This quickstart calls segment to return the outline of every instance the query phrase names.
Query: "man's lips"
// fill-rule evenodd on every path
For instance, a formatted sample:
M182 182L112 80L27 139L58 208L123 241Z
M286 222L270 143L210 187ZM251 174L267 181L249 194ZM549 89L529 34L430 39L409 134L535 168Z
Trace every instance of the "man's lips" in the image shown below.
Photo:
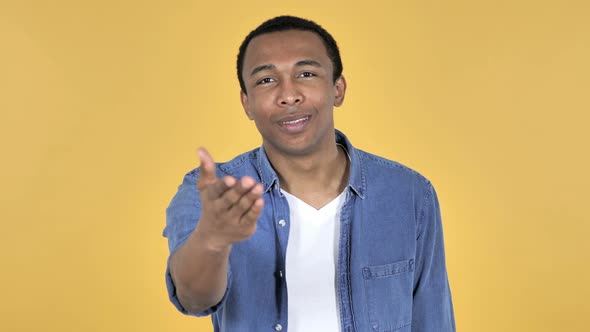
M307 116L303 116L287 119L279 121L279 124L284 125L292 125L296 124L309 120L309 118L312 116L308 115Z
M291 134L296 134L304 131L311 118L311 115L302 115L298 116L290 116L292 117L282 119L278 123L281 128L287 132Z

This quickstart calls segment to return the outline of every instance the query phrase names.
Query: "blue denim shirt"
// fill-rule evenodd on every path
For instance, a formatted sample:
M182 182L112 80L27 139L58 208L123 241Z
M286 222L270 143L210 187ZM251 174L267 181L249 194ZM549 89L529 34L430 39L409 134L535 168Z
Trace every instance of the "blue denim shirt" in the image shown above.
M442 227L438 200L431 183L418 173L400 164L354 148L341 132L336 131L337 142L346 148L351 159L350 174L346 202L342 206L336 288L342 332L427 331L438 332L455 331L454 315L445 263ZM166 281L170 299L182 313L202 316L211 314L214 331L230 332L239 331L288 331L287 302L288 293L285 277L285 260L290 221L288 202L280 191L279 180L262 147L241 155L228 162L217 164L217 176L231 175L238 178L248 175L263 184L265 205L258 222L256 232L248 239L233 245L229 260L227 291L220 303L200 313L189 313L180 305L168 267L166 273ZM200 197L195 185L200 171L196 169L187 174L167 210L167 223L163 235L168 238L170 253L174 253L187 239L196 226L200 216Z

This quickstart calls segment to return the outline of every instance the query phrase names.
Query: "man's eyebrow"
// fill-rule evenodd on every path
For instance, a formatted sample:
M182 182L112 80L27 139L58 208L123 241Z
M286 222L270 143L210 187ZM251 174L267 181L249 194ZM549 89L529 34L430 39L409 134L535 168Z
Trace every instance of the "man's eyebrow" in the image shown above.
M267 70L271 70L275 68L275 66L271 64L265 64L267 65L262 65L254 68L251 73L250 76L252 76L261 71Z
M296 66L307 66L322 67L322 65L318 62L314 60L301 60L296 63Z
M266 64L254 68L249 76L253 76L258 73L265 70L271 70L275 69L275 65L271 64ZM322 66L318 61L312 60L301 60L296 63L295 66L305 66L322 67Z

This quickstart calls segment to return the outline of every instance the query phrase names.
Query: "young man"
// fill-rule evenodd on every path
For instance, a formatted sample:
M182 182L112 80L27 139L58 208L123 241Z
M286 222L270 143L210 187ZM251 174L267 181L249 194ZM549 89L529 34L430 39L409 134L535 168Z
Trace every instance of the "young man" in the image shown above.
M262 147L241 155L226 163L216 164L205 149L199 149L200 167L188 173L167 210L167 224L163 234L169 239L170 255L166 277L170 299L182 313L201 316L211 314L215 331L431 331L442 332L455 330L452 302L446 271L439 205L431 183L416 172L404 166L354 148L344 135L334 128L333 107L343 104L346 88L338 47L330 34L314 22L290 16L280 16L267 21L249 34L240 48L237 64L242 104L248 118L254 121L263 139Z

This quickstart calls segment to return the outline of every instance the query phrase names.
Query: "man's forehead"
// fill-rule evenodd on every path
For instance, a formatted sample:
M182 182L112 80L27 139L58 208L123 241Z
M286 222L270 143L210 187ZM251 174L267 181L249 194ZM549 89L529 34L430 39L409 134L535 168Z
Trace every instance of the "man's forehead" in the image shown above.
M258 61L271 60L276 56L286 57L291 56L295 57L304 55L308 57L328 58L327 50L320 36L315 33L310 31L294 30L281 31L268 33L257 36L251 40L246 50L244 60L244 65L255 65L251 61Z

